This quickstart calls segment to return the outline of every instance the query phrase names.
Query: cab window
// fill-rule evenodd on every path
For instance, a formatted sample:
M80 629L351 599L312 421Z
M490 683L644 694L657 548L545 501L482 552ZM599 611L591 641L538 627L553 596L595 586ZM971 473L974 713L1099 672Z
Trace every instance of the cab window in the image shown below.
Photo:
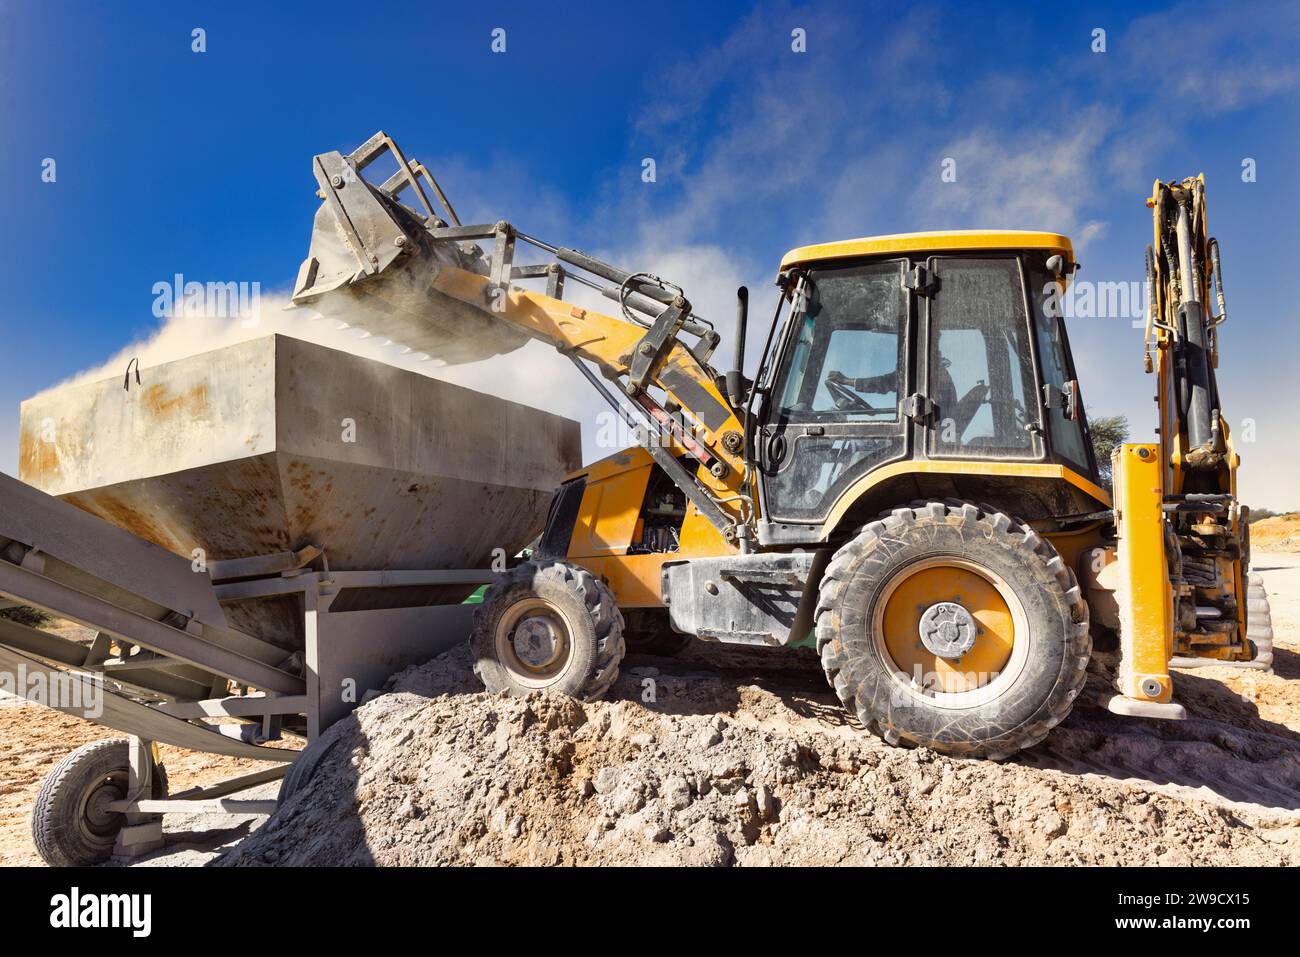
M882 263L867 266L820 270L809 275L806 306L784 370L779 412L787 420L832 418L839 420L874 422L898 422L899 384L903 373L906 300L898 263Z
M1036 404L1026 398L1036 396L1024 292L1018 260L1011 258L990 259L939 259L931 262L940 285L931 301L928 353L929 396L936 405L929 445L932 455L1036 457L1041 455L1030 427L1038 424Z
M1059 296L1052 295L1056 282L1043 263L1034 261L1030 269L1031 288L1034 305L1034 323L1044 383L1062 391L1072 377L1062 328L1063 320L1059 314ZM1053 452L1086 471L1091 471L1082 415L1072 420L1059 405L1050 410L1048 423Z

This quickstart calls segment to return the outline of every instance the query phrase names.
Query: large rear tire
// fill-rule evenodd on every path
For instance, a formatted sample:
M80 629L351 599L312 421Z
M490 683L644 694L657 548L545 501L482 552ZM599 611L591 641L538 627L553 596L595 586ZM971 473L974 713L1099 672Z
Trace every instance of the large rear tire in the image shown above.
M816 617L816 642L828 679L845 706L889 743L928 747L947 754L1000 759L1040 741L1068 714L1085 681L1091 649L1087 607L1073 574L1052 546L1032 529L993 509L960 502L920 502L870 523L834 554L821 584Z
M540 690L557 691L587 702L603 697L617 677L619 664L624 656L623 619L611 590L590 572L578 566L562 562L539 563L527 562L513 569L489 587L475 616L471 645L476 661L475 671L489 691L522 694Z
M118 834L127 821L124 814L107 810L109 803L126 798L129 772L129 744L125 740L113 739L89 743L69 754L57 764L44 781L34 804L32 818L32 836L38 853L49 866L88 866L104 862L111 856ZM152 776L151 796L155 799L166 798L168 785L165 769L156 764Z

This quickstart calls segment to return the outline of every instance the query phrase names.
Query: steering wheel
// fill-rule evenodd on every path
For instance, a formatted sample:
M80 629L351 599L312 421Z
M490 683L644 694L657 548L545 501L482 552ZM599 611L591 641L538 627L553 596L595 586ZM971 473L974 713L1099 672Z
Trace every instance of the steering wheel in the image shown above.
M871 414L875 414L880 411L868 403L859 395L848 387L837 382L827 379L824 383L836 406L841 411L862 411Z
M985 401L996 410L1010 409L1016 425L1021 428L1027 427L1028 420L1025 408L1019 400L1013 397L1006 397L1002 398L990 398Z

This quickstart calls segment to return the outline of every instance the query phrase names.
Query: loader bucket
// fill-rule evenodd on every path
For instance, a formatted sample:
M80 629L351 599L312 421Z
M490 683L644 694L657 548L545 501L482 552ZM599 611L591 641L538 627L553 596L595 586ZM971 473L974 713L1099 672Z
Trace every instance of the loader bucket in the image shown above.
M323 201L315 216L309 253L300 270L292 298L294 304L310 306L326 318L355 327L448 364L474 362L517 349L527 342L527 335L493 318L489 313L450 298L434 289L433 282L444 264L486 275L481 252L470 243L434 242L425 225L447 225L433 215L412 172L388 138L379 134L348 157L334 151L314 157L314 169ZM397 155L400 173L378 188L360 175L366 164L391 149ZM396 198L407 186L413 187L429 214L420 214Z

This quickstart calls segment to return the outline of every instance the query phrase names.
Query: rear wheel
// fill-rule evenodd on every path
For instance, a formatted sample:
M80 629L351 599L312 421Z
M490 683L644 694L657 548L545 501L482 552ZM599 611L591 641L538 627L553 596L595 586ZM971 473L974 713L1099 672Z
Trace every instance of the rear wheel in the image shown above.
M563 562L543 563L528 562L511 570L488 589L477 612L470 644L476 660L475 671L489 691L521 694L541 690L557 691L588 702L603 697L616 678L619 664L624 655L623 620L610 589L586 569Z
M1273 674L1274 647L1270 605L1261 575L1249 573L1247 577L1246 601L1246 638L1253 651L1253 657L1247 660L1224 660L1217 658L1175 655L1170 661L1170 666L1182 669L1193 669L1203 667L1223 667L1261 671Z
M1246 637L1254 645L1256 653L1251 665L1261 670L1272 672L1274 655L1271 610L1262 577L1253 573L1248 575L1247 590Z
M104 862L111 856L118 834L126 822L125 814L109 810L109 805L127 797L129 773L129 743L121 739L92 742L74 751L57 764L42 784L33 808L32 821L33 842L42 859L51 866L87 866ZM167 778L161 764L153 769L151 795L155 800L167 796Z
M1072 573L1049 542L1001 512L967 503L926 502L898 510L864 528L835 554L822 581L816 617L817 646L828 678L845 706L889 743L925 746L949 754L1001 758L1038 742L1067 715L1084 682L1090 652L1087 607Z

